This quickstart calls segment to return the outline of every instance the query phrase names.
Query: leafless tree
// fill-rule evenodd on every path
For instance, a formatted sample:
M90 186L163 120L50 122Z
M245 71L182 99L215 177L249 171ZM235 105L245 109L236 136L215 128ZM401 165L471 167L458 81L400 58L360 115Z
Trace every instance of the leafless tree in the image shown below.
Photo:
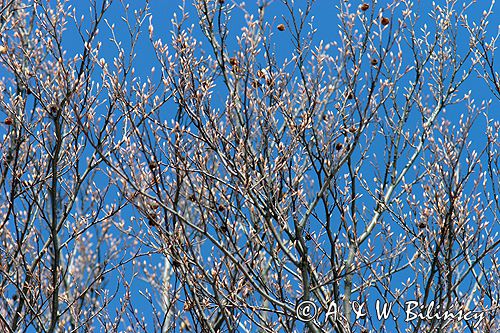
M495 63L494 3L448 0L435 4L410 1L372 2L341 1L330 5L336 16L330 23L329 40L321 40L313 17L318 4L313 1L260 1L246 5L238 1L198 0L176 7L169 33L160 31L165 15L152 9L153 3L90 2L91 15L84 18L67 2L3 0L1 14L2 109L5 114L1 172L0 328L7 332L27 331L182 332L496 332L499 328L499 203L500 123L494 108L499 106L499 76ZM64 39L77 37L80 48L75 55L69 53ZM375 304L393 304L391 315L381 318ZM147 43L155 61L144 64ZM108 15L112 5L124 18Z
M116 227L125 223L119 214L127 200L110 196L115 190L101 167L103 149L100 147L115 133L109 132L113 122L111 118L97 119L105 102L100 96L104 87L93 82L99 45L94 42L108 4L92 5L90 23L83 27L67 2L16 1L2 1L1 14L1 108L5 117L2 130L0 178L1 197L0 202L0 266L0 326L2 332L23 332L33 330L45 332L93 331L99 318L105 315L108 305L116 295L114 288L126 288L126 281L120 279L123 268L129 258L126 253L129 242ZM80 38L79 54L69 57L65 47L64 32L71 23L76 27L74 38ZM113 271L113 284L107 285L107 275ZM117 313L112 313L113 318L119 317Z

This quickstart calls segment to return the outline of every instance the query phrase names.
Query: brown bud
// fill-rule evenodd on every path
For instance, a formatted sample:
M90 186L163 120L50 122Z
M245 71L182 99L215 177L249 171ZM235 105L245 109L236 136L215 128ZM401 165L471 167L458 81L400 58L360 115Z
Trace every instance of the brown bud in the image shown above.
M220 204L218 207L218 211L221 212L225 211L225 209L226 209L224 205Z
M363 11L367 11L369 8L370 7L368 3L363 3L360 7L361 10Z
M283 24L279 24L277 27L278 30L280 31L284 31L285 29L285 25Z
M158 167L158 163L154 161L150 161L152 162L149 162L149 168L152 170L156 169Z
M222 233L227 233L228 231L228 230L227 226L224 224L220 226L219 229Z
M428 226L427 225L425 222L421 221L418 225L418 226L420 229L424 229Z
M59 108L58 107L55 103L51 103L53 104L50 104L48 108L49 112L51 115L55 115L57 112Z
M180 267L181 265L180 261L174 258L172 261L172 265L175 267Z
M188 311L189 311L194 308L194 302L190 301L191 300L186 300L184 305L183 310Z
M7 53L7 47L3 45L1 45L0 48L0 54L4 54Z
M251 84L253 88L259 88L261 85L261 83L256 80L253 80Z
M12 125L13 123L13 118L9 117L7 117L6 119L5 117L4 123L7 125Z
M389 18L385 17L382 17L381 22L381 24L385 26L389 24L390 22Z
M372 58L370 62L372 64L370 65L376 66L378 64L378 60L376 58Z
M356 125L355 127L354 125L350 127L349 130L352 134L353 133L357 131Z
M339 142L340 143L337 143L335 147L337 151L341 150L343 148L343 144Z
M232 66L236 66L238 65L238 61L236 57L231 57L229 60L229 61Z
M156 226L158 225L157 221L158 215L154 212L148 212L147 214L148 222L149 226Z
M305 239L309 241L310 239L311 241L312 237L310 233L306 233L305 238Z

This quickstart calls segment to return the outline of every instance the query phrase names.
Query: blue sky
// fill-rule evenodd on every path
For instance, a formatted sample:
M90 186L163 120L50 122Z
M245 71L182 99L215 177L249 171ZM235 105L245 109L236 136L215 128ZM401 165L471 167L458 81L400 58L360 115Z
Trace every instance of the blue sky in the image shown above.
M338 21L337 17L339 1L332 1L320 0L315 3L311 14L314 18L313 25L317 30L314 34L313 45L317 45L321 41L328 42L338 40ZM151 1L150 5L155 38L161 38L166 42L171 40L170 32L172 28L171 19L175 12L179 13L179 7L180 1L170 0L166 1ZM148 23L145 22L142 35L137 48L136 74L143 82L151 73L151 67L156 67L156 72L153 78L158 78L160 65L155 61L153 50L149 40L147 31ZM124 11L120 2L115 1L105 17L110 24L115 24L118 38L122 37L125 51L128 47L127 35L123 19ZM286 58L290 59L293 47L288 30L281 32L274 30L272 40L277 45L274 49L279 63ZM281 1L275 1L266 9L266 16L271 28L290 19L290 15ZM460 89L464 93L469 89L476 100L489 99L491 95L481 79L472 78ZM150 307L145 299L138 294L148 286L137 278L133 284L134 296L133 301L139 312L143 310L147 321L153 319L148 313ZM109 60L117 54L115 47L109 41L109 30L106 25L102 23L98 40L102 41L101 56ZM229 47L237 50L236 36L240 33L240 27L244 25L244 18L240 10L234 9L230 26L231 35L229 39ZM64 44L68 51L67 58L72 58L74 54L82 52L82 45L78 38L74 38L75 31L70 23L64 39ZM430 1L415 1L415 10L423 17L419 25L427 24L431 27L433 23L428 17L428 12L431 6ZM191 5L187 5L187 10L191 13L187 26L194 24L194 35L208 48L207 41L200 31L195 11ZM485 117L479 117L473 129L473 141L484 142ZM478 1L469 12L469 17L473 20L481 17L487 1ZM460 108L449 107L443 116L454 124L458 124L461 112ZM76 17L88 14L88 1L70 1L67 3L76 7L77 13ZM493 99L490 108L489 117L500 121L498 110L500 105L498 100ZM491 16L489 34L495 35L500 24L500 16ZM247 1L246 9L257 16L257 4L253 1ZM136 8L143 8L145 1L131 1L130 14ZM394 281L395 288L399 288L406 276L397 276ZM295 9L305 8L306 1L295 0ZM468 44L464 42L458 52L465 52ZM361 1L349 1L354 8ZM154 261L161 262L161 256L150 258ZM222 105L224 98L223 94L218 98ZM366 178L372 179L375 175L375 171ZM311 225L310 230L315 232L316 225ZM0 127L0 135L5 134L4 129ZM385 2L380 0L379 7L383 7ZM119 302L115 300L112 304L118 306ZM109 285L112 286L116 280L112 280Z
M313 25L317 30L314 34L313 45L317 45L321 40L325 43L339 40L338 26L339 22L337 17L339 1L317 1L314 6L310 17L314 16ZM170 41L171 19L174 12L179 13L178 1L152 1L150 4L155 38L161 38L165 42ZM157 68L157 75L159 66L155 61L152 47L147 37L147 23L145 23L143 37L139 43L137 58L140 60L135 63L137 76L144 78L150 75L150 70L153 65ZM274 49L278 62L291 57L293 45L287 30L283 32L279 32L274 29L272 39L276 45ZM280 1L274 1L266 10L266 16L271 28L290 19L290 14ZM105 18L111 23L115 23L118 36L124 37L124 46L127 50L126 35L121 17L124 13L120 3L115 2ZM476 100L489 99L490 94L482 80L473 78L460 89L464 93L469 89ZM239 35L241 26L244 25L244 17L240 10L234 9L230 26L229 47L237 50L236 36ZM432 27L433 23L428 16L431 5L430 1L416 1L413 9L421 16L420 27L426 24ZM187 26L194 25L194 35L208 48L207 41L200 31L196 14L192 6L188 5L187 9L190 14ZM111 44L106 42L108 31L105 25L101 26L100 38L103 42L102 56L108 59L117 53ZM471 140L481 143L485 139L483 130L485 125L485 118L480 116L472 132L478 135ZM449 107L441 117L445 117L454 124L458 124L460 112L460 108ZM469 12L469 16L472 20L481 18L486 2L478 1ZM135 306L139 309L150 309L142 295L134 298ZM493 16L490 21L489 33L493 36L500 22L499 18ZM500 119L497 112L499 101L493 100L490 109L490 117ZM404 273L393 280L395 289L400 288L402 282L407 279ZM257 15L257 5L252 1L247 1L246 10ZM141 8L145 2L142 1L134 1L130 8ZM300 8L305 8L305 1L295 1L296 12ZM459 53L465 52L467 47L466 36L464 37ZM147 286L143 283L137 280L135 292ZM83 9L87 6L86 2L75 2L74 4ZM68 48L71 49L73 40L68 38ZM362 2L351 1L353 8ZM389 331L392 326L390 320L386 327ZM312 225L308 229L314 232L316 227ZM383 7L385 2L381 0L378 7ZM81 48L81 44L77 44L76 49ZM219 99L222 103L224 96ZM72 34L69 29L68 35ZM366 177L371 179L372 175ZM162 260L159 256L157 260Z

